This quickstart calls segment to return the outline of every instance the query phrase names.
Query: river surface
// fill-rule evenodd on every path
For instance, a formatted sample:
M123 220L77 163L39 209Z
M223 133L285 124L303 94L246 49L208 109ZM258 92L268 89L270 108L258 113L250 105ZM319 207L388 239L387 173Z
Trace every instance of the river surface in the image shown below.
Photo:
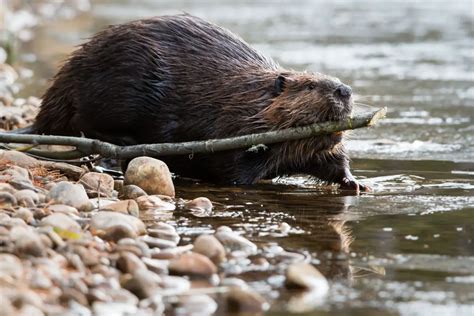
M315 256L313 262L330 280L332 286L327 300L313 310L313 315L474 315L474 5L472 1L392 1L344 1L340 0L298 1L231 1L227 0L185 1L124 0L116 1L94 1L90 12L76 16L52 18L36 28L34 37L24 50L35 53L20 56L20 62L35 72L22 91L26 95L41 95L62 59L78 44L106 25L154 15L188 12L222 25L239 34L250 43L288 68L328 73L339 78L352 86L358 101L372 107L389 107L388 117L376 127L355 131L347 143L355 175L374 188L374 193L360 196L344 196L340 192L319 186L309 179L301 177L279 179L270 184L240 187L221 187L191 183L177 183L177 195L186 199L204 195L219 205L212 216L201 218L178 212L173 217L182 233L191 237L225 224L243 232L248 238L267 247L281 246L285 249ZM245 279L273 302L270 314L286 314L292 293L280 291L282 279L271 273L279 267L270 267L267 273L248 272ZM285 221L293 228L287 236L278 235L276 226Z

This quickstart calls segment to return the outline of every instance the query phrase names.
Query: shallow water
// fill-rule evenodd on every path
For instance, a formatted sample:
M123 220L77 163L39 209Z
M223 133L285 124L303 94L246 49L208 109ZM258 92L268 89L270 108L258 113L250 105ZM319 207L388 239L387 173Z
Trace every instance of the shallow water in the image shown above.
M323 72L339 77L357 91L359 103L389 107L389 117L374 128L354 131L348 143L355 175L374 187L376 192L358 197L341 195L338 191L320 187L305 178L280 179L271 184L242 187L221 187L190 183L177 183L178 196L185 198L205 196L221 205L211 217L198 218L178 211L172 219L179 223L181 231L190 237L221 225L228 225L243 231L253 241L272 247L277 243L284 248L301 254L312 254L323 273L331 279L331 295L313 313L324 315L376 315L380 314L407 315L474 315L474 123L474 50L473 3L469 1L329 1L219 1L102 1L94 1L91 12L66 19L54 19L36 28L34 40L24 48L37 54L23 56L23 65L34 70L33 78L25 81L24 95L41 94L60 61L77 44L105 25L152 15L189 12L228 27L288 68ZM246 278L267 297L275 300L270 313L281 314L293 292L274 292L283 282L270 274L247 271ZM285 221L293 228L287 236L279 235L277 226Z

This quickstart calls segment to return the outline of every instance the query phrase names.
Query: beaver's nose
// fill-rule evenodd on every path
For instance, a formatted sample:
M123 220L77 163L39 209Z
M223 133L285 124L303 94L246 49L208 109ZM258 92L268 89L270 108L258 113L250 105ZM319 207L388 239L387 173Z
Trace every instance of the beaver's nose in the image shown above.
M344 84L340 84L336 89L334 93L335 93L336 96L344 98L349 98L351 95L352 94L352 90L350 86Z

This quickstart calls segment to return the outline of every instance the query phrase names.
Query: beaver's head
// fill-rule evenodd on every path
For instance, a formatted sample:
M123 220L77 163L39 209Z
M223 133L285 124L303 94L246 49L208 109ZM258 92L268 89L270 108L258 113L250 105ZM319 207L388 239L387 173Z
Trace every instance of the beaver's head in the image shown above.
M352 110L352 91L350 87L342 83L339 79L321 74L299 73L290 72L286 73L281 73L275 78L274 89L274 97L271 104L264 111L264 117L280 129L284 128L307 125L314 123L326 121L336 121L349 116Z

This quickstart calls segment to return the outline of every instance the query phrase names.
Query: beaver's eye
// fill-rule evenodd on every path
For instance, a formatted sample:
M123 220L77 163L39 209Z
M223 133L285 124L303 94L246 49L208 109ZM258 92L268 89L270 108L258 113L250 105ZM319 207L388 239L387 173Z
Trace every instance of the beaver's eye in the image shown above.
M307 89L310 90L314 90L316 87L317 86L313 83L311 83L307 85Z

